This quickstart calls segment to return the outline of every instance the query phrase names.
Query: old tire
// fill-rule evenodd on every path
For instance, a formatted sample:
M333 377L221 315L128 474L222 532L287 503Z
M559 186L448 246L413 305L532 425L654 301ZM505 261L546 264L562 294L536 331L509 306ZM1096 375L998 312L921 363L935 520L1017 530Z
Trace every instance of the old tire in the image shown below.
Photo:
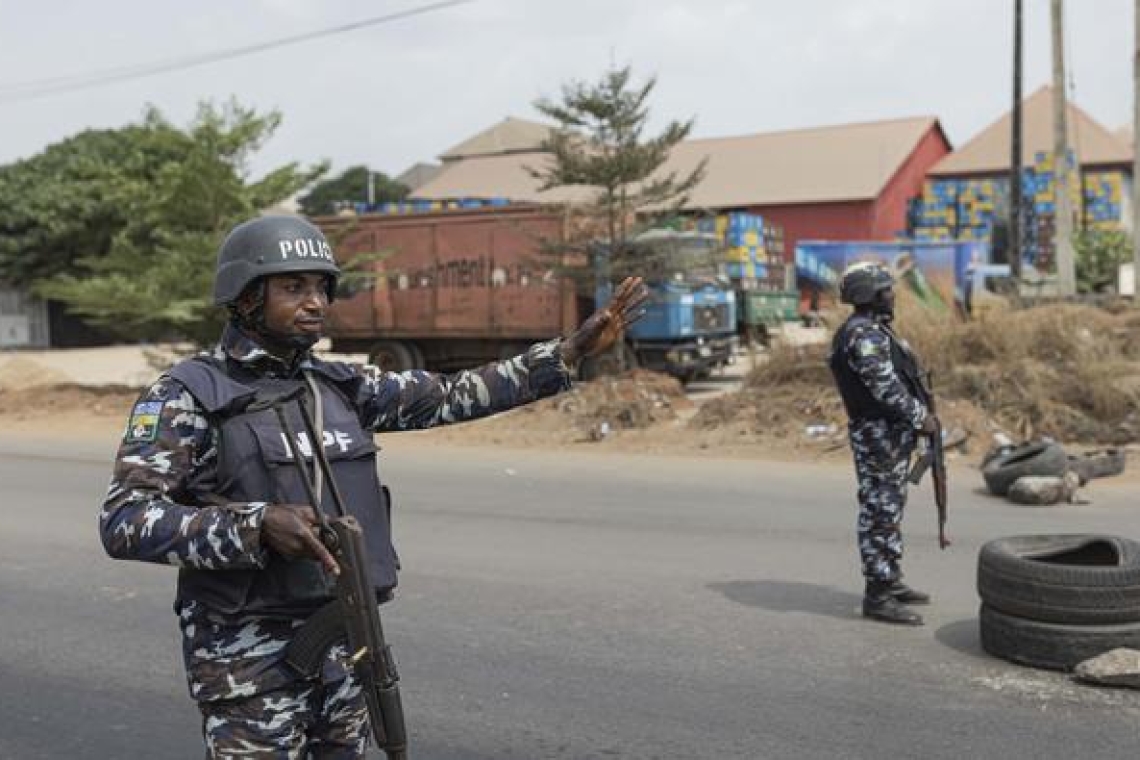
M997 611L1035 621L1075 625L1108 625L1140 622L1140 542L1118 537L1093 534L1019 536L996 539L984 544L978 557L977 580L978 593L984 603Z
M988 488L994 494L1004 496L1015 481L1024 476L1062 476L1068 467L1068 457L1063 447L1056 443L1034 442L1017 447L990 460L983 468L983 477Z
M1081 662L1119 647L1140 648L1140 623L1098 626L1068 625L1029 620L1000 612L983 603L979 612L980 635L982 648L991 655L1023 665L1054 670L1070 671Z
M1082 485L1093 479L1113 476L1121 474L1125 468L1125 452L1120 449L1111 448L1103 450L1068 456L1068 468L1077 473L1080 478Z

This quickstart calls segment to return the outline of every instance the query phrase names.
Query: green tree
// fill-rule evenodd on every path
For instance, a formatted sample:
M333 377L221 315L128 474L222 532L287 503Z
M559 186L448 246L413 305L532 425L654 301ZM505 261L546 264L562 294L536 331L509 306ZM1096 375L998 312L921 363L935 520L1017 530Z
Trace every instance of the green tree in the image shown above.
M129 222L132 205L168 162L177 160L181 148L175 136L149 114L145 123L116 130L88 130L49 147L41 154L0 168L0 280L19 287L27 287L37 281L73 270L77 260L102 257L110 251L114 236Z
M274 169L256 181L249 179L248 160L271 136L282 120L278 113L259 114L232 102L220 107L205 103L185 131L170 125L155 108L148 110L142 124L117 131L111 142L139 152L138 166L99 166L90 179L89 194L105 205L88 210L70 189L57 186L47 194L71 201L39 219L25 234L40 240L42 264L30 279L35 293L60 301L88 321L127 339L189 339L201 344L214 339L225 314L212 305L212 280L217 247L224 233L236 223L284 199L316 180L326 170L323 165L303 169L294 162ZM49 256L58 238L56 225L70 225L70 214L77 209L84 224L73 230L74 237L94 243L72 247L65 256ZM42 174L39 181L49 185L60 181Z
M1119 266L1132 260L1133 253L1132 244L1126 233L1118 230L1098 230L1090 229L1079 232L1074 238L1076 276L1079 291L1085 293L1103 292L1117 284Z
M368 202L368 181L370 170L365 165L350 167L338 176L318 183L307 193L299 198L300 207L303 213L309 216L325 215L334 213L345 205ZM374 196L374 202L379 203L402 201L407 195L410 189L380 172L372 172Z
M534 103L537 110L557 124L541 147L552 156L544 166L528 168L543 191L564 187L589 188L589 196L584 202L572 204L569 241L550 250L558 253L606 250L609 254L609 276L614 278L644 270L651 247L630 244L638 234L663 219L671 218L684 206L692 189L703 179L707 162L703 160L685 176L664 169L673 148L690 134L694 120L669 122L657 136L648 136L649 98L657 82L654 76L637 86L628 67L608 70L597 83L575 81L563 86L559 101L543 98Z

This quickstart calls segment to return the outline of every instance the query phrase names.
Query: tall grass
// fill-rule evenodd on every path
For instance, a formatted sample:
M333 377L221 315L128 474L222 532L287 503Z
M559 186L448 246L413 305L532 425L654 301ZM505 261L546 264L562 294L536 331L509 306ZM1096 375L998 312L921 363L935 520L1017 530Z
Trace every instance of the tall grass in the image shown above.
M937 398L969 400L1007 431L1026 438L1046 434L1065 441L1124 443L1140 439L1140 315L1133 311L1114 314L1091 306L1060 304L992 313L970 322L925 310L904 291L899 299L896 329L933 373ZM777 345L770 353L768 361L747 376L739 403L753 409L778 403L818 407L824 391L834 393L833 381L825 363L830 345L797 348ZM722 416L729 410L717 409Z

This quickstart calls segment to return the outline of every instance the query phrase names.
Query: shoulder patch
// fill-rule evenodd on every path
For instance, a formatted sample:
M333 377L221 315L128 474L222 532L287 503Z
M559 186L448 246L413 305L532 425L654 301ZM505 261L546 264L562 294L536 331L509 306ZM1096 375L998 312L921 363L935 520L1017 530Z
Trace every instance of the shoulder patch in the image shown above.
M864 358L874 356L882 356L887 354L887 348L884 341L870 338L862 338L856 344L855 349L858 356Z
M152 442L157 438L159 421L165 402L161 401L143 401L136 404L129 419L124 439L125 443L135 443Z

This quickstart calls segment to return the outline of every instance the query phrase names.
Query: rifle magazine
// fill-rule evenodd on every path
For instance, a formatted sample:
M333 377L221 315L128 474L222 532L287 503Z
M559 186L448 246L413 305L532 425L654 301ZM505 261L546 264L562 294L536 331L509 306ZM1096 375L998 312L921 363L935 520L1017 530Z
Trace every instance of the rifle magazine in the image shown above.
M329 649L334 645L344 640L346 635L344 623L344 609L339 600L333 600L322 607L298 629L285 649L285 662L299 674L308 677L318 674L322 663Z

